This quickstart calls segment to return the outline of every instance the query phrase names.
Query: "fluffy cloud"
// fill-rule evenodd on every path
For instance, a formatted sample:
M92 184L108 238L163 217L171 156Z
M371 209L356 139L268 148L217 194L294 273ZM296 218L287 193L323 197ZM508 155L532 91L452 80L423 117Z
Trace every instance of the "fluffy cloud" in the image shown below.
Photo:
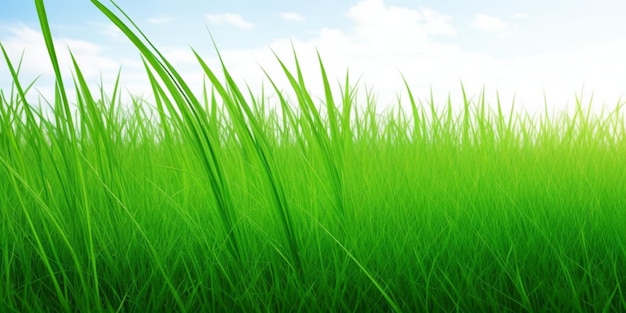
M148 23L156 25L165 25L173 23L175 20L176 22L176 18L169 16L153 16L155 17L148 18L147 21Z
M499 32L505 30L509 28L509 24L503 21L502 19L485 14L481 13L474 15L474 18L472 24L474 27L487 32Z
M60 37L56 37L54 41L55 50L64 81L71 98L74 94L71 90L73 68L69 51L73 54L80 67L81 72L94 87L102 81L107 82L103 87L109 91L121 66L130 70L127 76L136 77L135 73L142 65L136 60L131 60L126 58L116 59L112 56L106 56L106 47L89 41ZM22 24L1 27L6 37L0 38L1 42L12 62L15 67L23 53L23 59L19 74L20 81L24 84L28 84L37 78L35 86L37 92L50 101L53 97L54 76L46 47L41 32ZM4 89L9 87L12 83L5 71L6 64L3 59L0 63L0 88ZM29 96L34 100L38 95L31 92ZM131 79L129 85L137 86ZM145 92L147 88L142 88L138 92Z
M219 25L225 24L229 24L241 29L250 29L254 28L254 24L244 19L241 15L237 14L229 13L224 13L222 14L207 14L205 15L209 22Z
M36 75L48 73L52 70L46 47L41 32L24 25L16 25L12 26L4 27L9 37L3 38L2 43L10 56L17 57L23 52L24 56L23 73ZM83 40L78 40L70 38L56 38L54 42L59 62L62 69L68 69L71 65L71 60L67 49L70 49L81 66L82 73L88 78L98 77L104 71L117 70L120 65L119 61L104 55L104 47L95 43Z
M280 12L279 15L282 19L289 21L300 22L304 22L306 19L301 15L297 13L291 12Z

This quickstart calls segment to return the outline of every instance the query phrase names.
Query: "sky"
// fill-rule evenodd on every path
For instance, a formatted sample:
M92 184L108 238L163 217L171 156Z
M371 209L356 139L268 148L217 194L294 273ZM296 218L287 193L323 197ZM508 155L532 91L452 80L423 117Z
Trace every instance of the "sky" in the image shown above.
M343 82L347 71L361 93L358 103L366 103L365 92L375 96L378 110L383 111L400 103L408 105L403 76L417 98L427 100L432 92L436 103L445 103L449 97L456 106L461 103L461 83L471 99L477 99L483 89L488 104L495 105L498 95L505 109L515 102L515 107L532 113L543 110L546 102L551 111L572 110L578 95L586 105L593 96L593 110L611 109L626 99L626 45L626 0L533 0L517 1L483 0L470 1L348 0L289 1L283 0L254 1L250 0L216 1L118 0L118 4L176 67L197 91L202 86L203 74L190 48L196 49L214 69L219 69L216 51L211 41L212 36L227 67L240 84L247 84L255 93L269 86L263 70L286 92L289 87L273 53L294 70L293 49L297 55L312 94L321 96L322 86L316 52L320 54L332 83L336 86ZM149 98L150 91L138 51L89 0L48 0L45 5L66 82L72 82L68 51L72 51L95 91L100 84L110 91L120 68L121 83L126 93ZM40 94L51 99L53 85L52 71L40 30L34 1L0 0L0 41L14 64L24 56L20 76L21 82L27 83L40 76L35 86ZM0 60L0 88L8 94L12 81L4 60ZM103 1L110 8L111 2Z

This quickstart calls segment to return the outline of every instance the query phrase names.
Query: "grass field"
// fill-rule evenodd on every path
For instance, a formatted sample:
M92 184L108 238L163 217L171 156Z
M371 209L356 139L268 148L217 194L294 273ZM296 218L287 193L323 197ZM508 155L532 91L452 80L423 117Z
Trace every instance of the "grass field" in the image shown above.
M573 115L533 116L502 112L500 104L466 100L460 110L416 100L407 87L410 102L386 115L376 114L374 101L356 98L347 78L341 93L333 94L320 59L320 77L303 77L299 66L283 65L297 99L279 99L280 111L234 83L226 68L212 69L197 57L210 82L205 92L194 95L177 73L121 14L111 12L97 1L92 1L141 51L154 92L154 102L119 103L121 85L110 91L89 89L76 63L73 82L62 82L42 1L35 1L59 86L54 99L48 99L53 114L48 116L40 104L26 102L32 86L18 81L19 63L3 54L13 76L14 87L0 92L0 312L536 312L626 312L626 123L619 103L613 112L592 115L581 103ZM306 82L322 78L326 98L318 102L307 91ZM75 90L77 98L68 100L67 90Z

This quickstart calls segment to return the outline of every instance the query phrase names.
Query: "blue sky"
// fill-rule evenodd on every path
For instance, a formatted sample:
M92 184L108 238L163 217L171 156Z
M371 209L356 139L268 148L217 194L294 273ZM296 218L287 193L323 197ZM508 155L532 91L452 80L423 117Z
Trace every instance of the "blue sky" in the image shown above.
M384 108L395 101L397 94L403 91L401 72L419 97L427 97L431 89L442 102L449 93L458 99L461 80L472 96L476 95L484 86L489 100L494 101L496 89L505 102L516 99L517 103L530 111L543 106L544 92L551 107L559 109L571 106L575 95L583 90L588 97L593 91L596 107L605 104L612 108L621 97L626 98L626 24L621 13L626 12L626 2L615 0L556 0L498 1L494 0L462 1L355 0L349 1L191 1L163 1L119 0L119 4L197 88L203 79L189 48L196 48L212 65L216 65L215 52L210 42L210 30L229 68L239 80L258 90L264 78L259 66L266 69L279 83L285 84L271 50L290 65L292 44L297 52L314 93L321 88L315 54L319 49L331 77L341 77L348 68L353 77L361 77L362 90L369 88L376 93L379 105ZM95 86L103 78L105 87L110 86L118 69L122 66L122 83L130 93L147 95L149 91L137 51L89 1L83 0L47 1L48 16L58 49L64 56L68 46L76 56L84 72ZM44 95L51 95L52 81L33 1L0 0L0 40L15 62L23 51L26 55L21 75L24 81L43 75L36 88ZM10 79L4 62L0 62L0 89L10 89ZM61 58L68 79L71 75L66 56Z

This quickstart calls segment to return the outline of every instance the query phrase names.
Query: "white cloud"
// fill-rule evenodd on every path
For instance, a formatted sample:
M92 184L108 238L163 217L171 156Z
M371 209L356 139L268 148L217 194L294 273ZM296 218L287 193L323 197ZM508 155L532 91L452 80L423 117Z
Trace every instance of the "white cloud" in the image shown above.
M205 14L206 18L212 23L219 25L224 24L229 24L237 27L241 29L250 29L254 28L254 24L250 22L243 19L243 17L238 14L228 13L222 14Z
M348 30L325 28L320 30L316 38L307 41L282 39L273 40L269 45L288 66L293 65L292 46L296 49L305 77L310 77L306 84L317 96L321 95L322 88L316 54L316 49L320 51L329 77L335 87L338 78L342 80L348 68L354 83L361 76L364 83L372 87L379 97L381 110L395 100L397 92L403 92L401 72L405 74L409 80L419 82L421 88L429 88L433 82L443 88L450 87L440 82L452 80L454 84L454 89L458 91L459 73L468 67L462 64L461 60L471 58L469 65L476 66L469 72L480 73L479 66L482 56L462 55L455 46L443 44L436 40L440 37L454 37L457 33L451 22L451 18L430 9L413 10L394 6L386 6L382 0L367 0L353 6L346 14L353 26ZM264 76L258 69L258 64L264 67L273 79L284 82L284 75L270 49L257 49L222 51L225 61L231 72L257 87ZM289 90L288 84L281 85L285 90Z
M41 32L24 25L6 27L9 36L2 40L4 47L8 50L9 54L14 56L20 54L23 50L25 54L24 66L23 69L29 72L43 74L51 71L50 61L48 57L48 53ZM97 77L101 71L115 69L119 68L119 62L112 58L103 55L103 47L99 45L89 41L57 37L54 41L56 51L61 67L69 68L71 65L71 60L68 52L68 48L71 50L78 62L80 62L83 74L89 77Z
M511 26L500 18L481 13L479 13L474 15L474 18L471 24L474 28L480 29L480 30L492 33L501 33L509 30Z
M168 61L178 65L189 64L197 64L197 60L192 50L187 47L183 48L184 47L164 47L166 48L160 49L163 53L165 57Z
M456 30L449 22L451 18L428 9L416 10L393 6L385 6L384 0L364 0L349 9L347 15L355 24L355 33L357 37L364 39L370 40L374 39L388 41L409 41L414 40L425 41L429 35L440 35L452 37L456 34ZM388 31L393 29L393 33Z
M558 54L529 56L513 58L493 58L486 53L470 53L447 41L456 34L451 18L429 9L411 9L385 5L382 0L364 0L349 9L347 16L353 26L348 30L326 28L321 30L315 38L307 41L280 39L268 44L288 66L293 65L292 54L292 43L298 54L309 88L318 95L323 95L315 49L319 50L325 63L327 72L333 83L341 80L347 67L354 79L362 76L361 82L366 83L378 96L380 109L395 104L398 92L406 96L400 72L404 75L418 97L427 98L432 88L437 103L444 103L450 94L454 104L461 104L460 82L464 83L467 93L476 97L484 86L488 103L495 104L497 90L505 110L515 98L515 108L537 113L543 109L544 93L550 106L558 110L572 104L574 97L584 84L586 92L595 91L594 103L614 104L620 97L624 98L623 87L626 83L626 66L620 56L626 54L626 45L618 41L578 51L564 51ZM257 69L259 64L266 68L273 79L280 81L284 75L271 52L266 49L221 51L229 70L237 77L243 77L257 87L264 76ZM483 23L481 27L501 33L507 31L511 26L501 20L478 18ZM289 90L288 84L284 83L285 90ZM444 36L447 42L441 41Z
M24 53L24 57L20 71L20 81L24 84L28 84L37 77L41 75L34 87L46 98L51 100L53 95L54 76L47 49L43 40L43 36L39 30L35 30L25 25L15 25L2 27L3 35L0 39L15 67L21 54ZM69 48L79 65L81 72L89 82L93 83L94 88L101 78L112 83L121 65L129 69L140 68L140 64L125 58L117 59L105 55L104 46L88 41L69 38L56 37L54 41L55 50L64 81L68 90L73 90L71 74L74 70L68 50ZM0 81L0 88L7 88L10 81ZM7 66L1 60L2 67Z
M291 12L281 12L280 11L279 16L285 20L289 21L300 22L304 22L306 19L301 15L297 13Z
M170 24L175 21L176 21L176 18L169 16L155 16L147 19L148 23L156 25L163 25Z
M101 34L111 38L119 39L124 37L124 34L120 31L118 27L113 24L107 23L89 23L91 24L98 28L98 32Z
M524 13L517 13L513 15L514 18L520 20L524 20L529 18L529 15L528 15Z

